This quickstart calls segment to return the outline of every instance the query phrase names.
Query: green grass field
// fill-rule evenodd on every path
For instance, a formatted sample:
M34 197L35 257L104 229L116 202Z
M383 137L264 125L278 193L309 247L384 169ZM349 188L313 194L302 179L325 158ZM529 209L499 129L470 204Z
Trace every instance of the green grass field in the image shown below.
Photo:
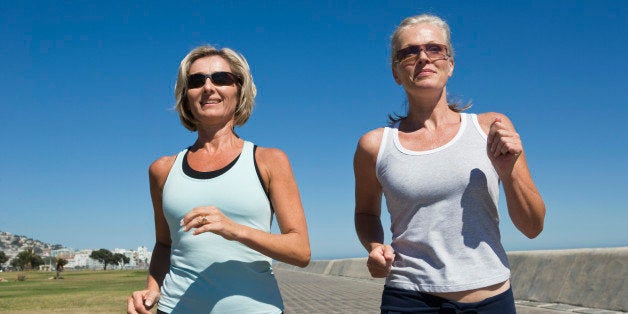
M8 272L0 273L0 277L9 281L0 283L0 313L45 313L52 312L75 313L126 313L126 300L132 291L143 289L146 281L147 271L119 270L112 271L66 271L62 273L63 279L53 280L55 272L40 272L36 271L22 272ZM17 275L26 275L26 281L17 280Z

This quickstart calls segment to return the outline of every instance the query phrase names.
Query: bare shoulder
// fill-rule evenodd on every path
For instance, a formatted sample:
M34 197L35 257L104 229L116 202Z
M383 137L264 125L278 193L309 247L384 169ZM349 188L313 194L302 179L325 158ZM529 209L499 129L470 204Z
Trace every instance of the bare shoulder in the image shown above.
M149 176L152 181L163 184L165 181L173 165L176 158L176 154L172 156L164 156L159 158L152 163L149 168Z
M257 162L261 165L272 167L274 165L284 165L289 164L289 159L286 153L280 149L276 148L272 148L260 147L258 146L255 154Z
M255 152L255 159L266 190L272 193L273 189L271 187L272 183L277 182L284 182L294 180L291 166L287 154L281 150L276 148L267 148L258 146Z
M377 128L366 133L359 139L356 151L356 154L361 153L365 153L369 155L376 155L379 150L379 147L383 138L384 128Z

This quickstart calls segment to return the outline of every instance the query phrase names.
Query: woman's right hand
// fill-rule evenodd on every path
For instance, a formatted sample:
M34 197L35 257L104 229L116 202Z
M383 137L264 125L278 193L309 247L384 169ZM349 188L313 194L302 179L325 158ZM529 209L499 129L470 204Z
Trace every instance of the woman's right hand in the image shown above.
M391 270L395 255L394 250L390 245L379 245L371 251L368 257L367 264L368 269L372 277L376 278L380 278L387 277Z
M141 290L139 291L134 291L129 299L128 297L127 312L129 314L151 314L150 310L158 303L160 297L160 293L156 291L150 290Z

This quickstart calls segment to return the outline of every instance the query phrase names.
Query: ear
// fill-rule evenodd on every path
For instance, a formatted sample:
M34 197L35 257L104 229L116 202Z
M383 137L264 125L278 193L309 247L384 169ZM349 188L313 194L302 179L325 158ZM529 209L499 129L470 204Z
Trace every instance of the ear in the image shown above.
M401 85L401 80L399 78L397 73L396 72L394 64L391 68L392 74L395 81L398 85Z
M450 58L449 61L450 65L449 74L448 72L448 77L452 77L454 69L454 63L455 63L453 58Z

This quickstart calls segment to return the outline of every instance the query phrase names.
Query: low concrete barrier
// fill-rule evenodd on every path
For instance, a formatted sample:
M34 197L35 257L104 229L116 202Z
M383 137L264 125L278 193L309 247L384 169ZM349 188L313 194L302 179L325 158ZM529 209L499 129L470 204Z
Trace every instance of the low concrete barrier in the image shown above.
M559 303L585 307L621 311L628 311L628 285L626 269L628 262L628 247L614 248L562 250L532 251L516 251L507 253L511 268L511 282L514 295L517 300L527 300L539 302ZM275 263L274 268L296 270L325 275L329 275L376 280L371 277L366 267L366 258L354 258L350 259L326 260L314 260L304 269L282 263Z
M325 275L340 276L373 280L379 280L383 281L383 279L377 278L372 278L366 267L366 258L354 258L350 259L324 260L313 260L307 267L303 268L279 262L275 262L272 266L276 269L285 269Z
M611 310L628 311L628 286L626 269L628 262L628 247L615 248L562 250L508 252L508 256L511 266L511 281L515 298L525 300L560 303L593 308L599 308Z

